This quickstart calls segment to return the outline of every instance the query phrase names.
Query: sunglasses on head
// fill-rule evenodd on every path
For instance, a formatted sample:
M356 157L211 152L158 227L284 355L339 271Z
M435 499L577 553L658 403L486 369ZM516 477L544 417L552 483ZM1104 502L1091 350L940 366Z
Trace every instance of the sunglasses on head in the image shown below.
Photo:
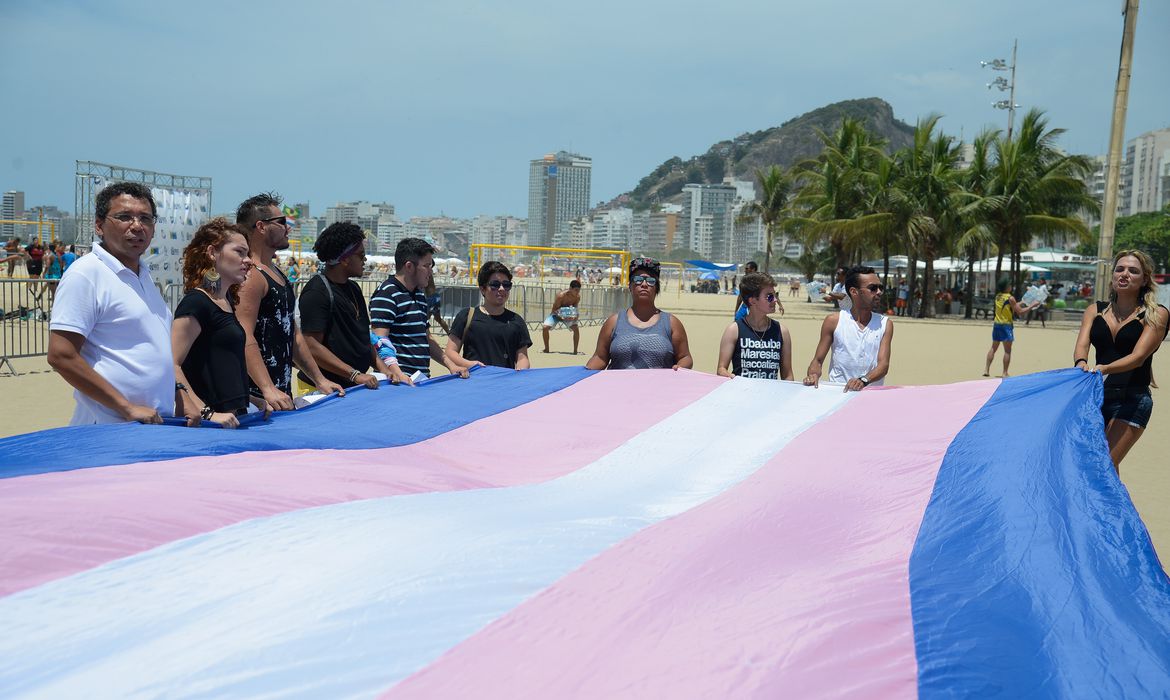
M488 283L487 286L492 289L495 290L502 288L507 291L513 287L513 282L507 281L493 280Z
M657 280L655 277L647 275L636 275L631 278L631 284L635 285L644 284L653 287L657 285Z

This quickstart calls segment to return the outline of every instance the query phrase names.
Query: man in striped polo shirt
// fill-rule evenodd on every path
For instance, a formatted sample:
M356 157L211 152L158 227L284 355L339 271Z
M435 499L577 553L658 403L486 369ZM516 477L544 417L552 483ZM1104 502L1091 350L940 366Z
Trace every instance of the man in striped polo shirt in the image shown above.
M467 378L468 371L461 368L452 368L444 356L443 349L430 335L428 320L428 303L423 289L432 278L434 263L434 248L424 240L416 238L405 238L398 243L395 253L396 272L382 283L372 296L369 303L370 321L373 332L382 337L388 337L395 347L400 367L408 377L420 371L422 376L429 377L431 357L452 372Z

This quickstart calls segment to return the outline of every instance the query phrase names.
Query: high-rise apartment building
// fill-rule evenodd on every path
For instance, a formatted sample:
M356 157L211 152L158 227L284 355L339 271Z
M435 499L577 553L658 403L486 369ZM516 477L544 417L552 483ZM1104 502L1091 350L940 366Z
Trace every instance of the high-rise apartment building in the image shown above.
M396 249L398 243L406 236L404 224L395 216L381 216L377 221L376 234L377 250L384 255L392 255Z
M684 184L680 234L674 243L675 248L689 248L705 258L716 257L723 258L727 256L732 228L727 215L739 197L740 189L734 184L725 182L721 184Z
M72 214L52 205L28 206L19 217L32 222L40 222L40 226L36 223L17 225L15 234L25 240L38 237L38 228L40 238L45 241L52 239L67 243L72 243L76 241L77 231L77 224Z
M6 191L0 199L0 220L14 220L22 218L24 211L24 191ZM0 224L0 235L6 241L17 234L17 225L11 224Z
M632 249L633 209L621 207L597 212L593 218L593 232L591 242L591 247L605 249Z
M591 194L591 178L592 162L591 158L563 151L530 161L528 225L528 236L530 245L545 246L569 239L569 222L588 215Z
M1159 211L1170 202L1170 129L1161 129L1142 134L1128 143L1121 171L1119 194L1120 215L1126 216L1143 212Z

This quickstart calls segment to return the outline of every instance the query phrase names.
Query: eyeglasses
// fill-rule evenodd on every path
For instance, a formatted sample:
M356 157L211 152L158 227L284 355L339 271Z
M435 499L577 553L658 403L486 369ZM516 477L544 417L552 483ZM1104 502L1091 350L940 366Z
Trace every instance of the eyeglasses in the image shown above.
M281 215L279 216L263 219L259 220L264 223L275 223L285 228L290 228L288 221L287 216Z
M141 225L145 227L149 227L154 226L157 221L157 216L150 214L142 214L118 213L120 214L109 215L105 218L113 219L125 225L129 225L136 221Z
M870 284L865 287L871 292L881 292L885 289L884 285L880 284Z
M777 298L778 297L774 294L770 293L766 295L765 296L766 301L771 302L775 302Z
M631 284L636 285L645 284L652 287L657 286L657 280L655 277L647 275L636 275L631 278Z
M509 291L513 286L513 282L507 281L493 280L488 283L487 286L494 290L502 288L506 291Z

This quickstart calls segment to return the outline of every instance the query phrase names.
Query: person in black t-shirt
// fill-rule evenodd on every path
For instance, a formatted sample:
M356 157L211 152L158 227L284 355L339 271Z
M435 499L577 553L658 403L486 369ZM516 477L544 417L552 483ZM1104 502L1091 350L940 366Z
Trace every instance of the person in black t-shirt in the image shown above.
M518 314L505 308L512 285L512 275L506 266L496 261L489 261L482 266L478 275L478 283L483 299L483 304L460 311L453 320L445 351L446 358L450 364L469 369L479 364L515 369L526 369L530 367L527 350L532 344L528 329L524 321Z
M378 379L369 371L371 367L387 375L395 385L405 379L398 366L386 367L378 357L369 337L369 314L360 287L350 279L362 276L366 257L363 231L355 223L337 222L326 228L315 243L314 250L325 267L325 271L311 278L302 291L299 305L302 332L309 350L325 378L342 386L362 385L372 389L378 389ZM303 372L298 375L302 381L313 383Z
M223 218L216 218L200 227L183 253L183 274L186 293L175 311L171 334L176 383L176 416L186 416L188 426L198 426L202 420L212 420L227 428L239 427L237 416L246 413L250 397L244 349L245 333L234 313L239 289L252 267L247 240L242 231ZM267 406L262 399L254 398L256 405L267 412Z

